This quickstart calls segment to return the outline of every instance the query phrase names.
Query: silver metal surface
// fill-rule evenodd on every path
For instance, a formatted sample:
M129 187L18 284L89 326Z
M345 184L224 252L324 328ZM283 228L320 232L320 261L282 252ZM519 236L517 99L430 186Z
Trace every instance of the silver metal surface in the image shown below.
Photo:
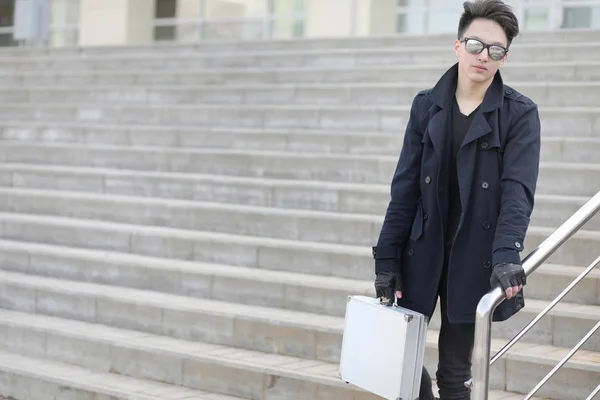
M535 393L565 364L591 337L600 327L600 320L588 333L552 370L539 382L533 390L528 393L524 400L528 400L532 398Z
M475 338L473 358L473 383L472 400L488 400L492 318L495 309L504 299L504 294L500 287L496 287L481 298L476 311L476 317ZM527 276L531 275L536 270L562 245L600 210L600 191L523 260L523 267Z

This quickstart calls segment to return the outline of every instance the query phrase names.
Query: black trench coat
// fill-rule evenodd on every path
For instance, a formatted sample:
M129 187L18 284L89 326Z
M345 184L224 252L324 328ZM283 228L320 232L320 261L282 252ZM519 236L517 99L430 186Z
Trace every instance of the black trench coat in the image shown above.
M498 71L474 119L457 156L458 178L462 212L449 260L447 290L447 307L449 321L453 323L473 323L478 301L491 289L489 281L493 265L500 262L521 263L520 257L534 204L534 197L539 168L540 148L540 123L537 104L503 83ZM448 199L447 137L451 134L451 110L459 67L457 63L445 73L434 88L422 91L414 98L400 156L391 184L391 198L377 244L373 251L376 272L401 270L405 285L400 305L431 316L437 303L438 289L444 258L445 229ZM494 321L506 320L524 307L523 290L518 296L503 302L494 312Z

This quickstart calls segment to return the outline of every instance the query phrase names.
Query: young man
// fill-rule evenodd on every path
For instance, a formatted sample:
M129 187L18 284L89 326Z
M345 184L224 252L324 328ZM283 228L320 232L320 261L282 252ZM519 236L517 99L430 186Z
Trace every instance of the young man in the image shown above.
M529 99L503 83L499 70L506 61L509 47L519 31L517 19L509 7L499 0L465 1L454 49L458 62L446 72L432 89L422 91L414 98L399 160L391 184L391 198L377 244L373 249L376 276L375 283L376 295L384 301L393 302L395 296L399 305L432 316L440 296L441 325L439 339L439 362L436 376L441 399L470 399L470 390L467 383L471 378L471 357L473 349L475 312L479 300L493 287L501 285L507 298L494 312L494 321L506 320L524 307L522 287L527 283L520 256L534 203L540 156L540 124L537 106ZM425 370L420 400L433 398L429 376Z

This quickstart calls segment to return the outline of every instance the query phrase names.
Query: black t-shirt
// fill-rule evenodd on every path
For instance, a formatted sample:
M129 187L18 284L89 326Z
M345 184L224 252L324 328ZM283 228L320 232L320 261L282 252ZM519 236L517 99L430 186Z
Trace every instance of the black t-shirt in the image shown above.
M462 114L457 102L456 97L454 97L452 112L452 132L450 143L451 155L449 159L450 163L449 174L448 219L446 237L446 244L451 245L454 241L454 236L457 230L462 210L458 182L457 159L458 152L472 123L474 117L479 109L479 106L468 116Z

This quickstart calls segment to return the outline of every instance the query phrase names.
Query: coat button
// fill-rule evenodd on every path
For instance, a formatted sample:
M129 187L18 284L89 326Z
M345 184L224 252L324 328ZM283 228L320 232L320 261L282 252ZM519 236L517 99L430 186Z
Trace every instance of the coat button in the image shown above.
M482 142L480 147L482 148L480 149L487 149L489 145L488 142Z
M484 221L482 224L483 228L486 230L490 229L491 228L491 224L487 221Z
M424 221L427 221L428 219L428 214L426 213L424 213L423 217Z
M409 257L410 256L413 256L415 252L413 248L410 248L408 252Z
M515 247L517 248L521 248L521 244L519 242L515 242Z
M487 190L489 187L489 183L487 182L483 182L482 184L482 188L485 190Z
M490 262L492 261L486 261L484 264L484 268L488 269L491 268L492 263Z
M509 95L513 94L513 90L509 89L508 89L504 92L508 95Z
M425 181L428 185L431 181L431 178L432 177L428 176L425 178Z

